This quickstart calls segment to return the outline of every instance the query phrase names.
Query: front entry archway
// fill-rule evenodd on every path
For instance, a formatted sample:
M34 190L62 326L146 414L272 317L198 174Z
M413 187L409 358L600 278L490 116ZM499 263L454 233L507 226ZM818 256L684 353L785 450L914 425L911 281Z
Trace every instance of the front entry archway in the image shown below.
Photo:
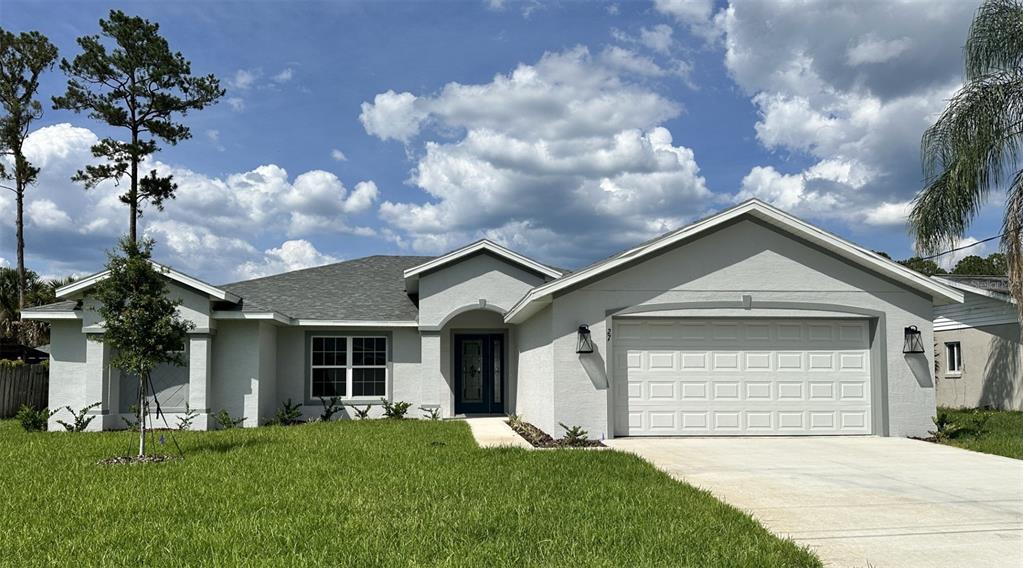
M455 414L498 414L504 412L504 381L506 365L505 358L504 336L500 334L469 333L454 335L455 363L454 375L455 389Z

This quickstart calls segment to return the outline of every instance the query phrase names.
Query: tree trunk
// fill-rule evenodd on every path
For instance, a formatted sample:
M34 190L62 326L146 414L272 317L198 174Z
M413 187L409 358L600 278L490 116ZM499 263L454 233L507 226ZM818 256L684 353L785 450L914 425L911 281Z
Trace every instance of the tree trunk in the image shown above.
M133 242L137 242L138 195L138 160L137 156L132 156L131 167L131 182L129 194L130 208L130 222L129 231L130 237ZM133 144L137 146L138 140L137 133L133 133Z
M26 271L25 272L24 251L25 246L24 239L24 187L19 178L16 182L16 198L17 216L16 223L18 287L18 305L19 311L23 310L25 306Z
M145 421L148 413L146 407L146 393L147 377L148 373L140 373L139 377L140 383L139 394L139 419L138 423L139 427L139 458L145 456Z

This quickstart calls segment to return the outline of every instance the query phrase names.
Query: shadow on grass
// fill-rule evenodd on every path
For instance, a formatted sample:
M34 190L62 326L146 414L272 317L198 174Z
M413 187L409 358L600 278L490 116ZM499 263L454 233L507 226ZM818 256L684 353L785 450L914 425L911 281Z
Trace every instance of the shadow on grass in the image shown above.
M181 448L186 457L191 454L214 453L223 454L236 449L249 448L269 444L271 440L259 439L250 439L246 440L204 440L194 445L186 445Z

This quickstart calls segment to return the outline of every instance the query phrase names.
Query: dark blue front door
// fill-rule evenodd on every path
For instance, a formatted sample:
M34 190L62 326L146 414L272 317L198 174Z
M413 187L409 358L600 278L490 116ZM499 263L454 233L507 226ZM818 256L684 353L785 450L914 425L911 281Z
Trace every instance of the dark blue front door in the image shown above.
M494 334L457 334L454 339L455 357L455 414L491 414L503 412L503 385L504 359L503 336Z

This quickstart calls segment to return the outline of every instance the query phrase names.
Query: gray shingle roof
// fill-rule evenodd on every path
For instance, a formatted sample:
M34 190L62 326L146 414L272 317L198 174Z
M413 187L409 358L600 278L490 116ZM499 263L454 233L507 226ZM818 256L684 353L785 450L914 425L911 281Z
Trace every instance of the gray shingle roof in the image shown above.
M992 292L1003 294L1009 294L1009 284L1008 277L1004 276L968 276L948 274L939 275L940 278Z
M75 310L78 306L78 302L74 300L66 300L49 304L24 308L21 312L70 312Z
M293 318L365 321L415 321L418 314L418 309L405 292L403 271L428 261L435 257L413 256L372 256L354 260L219 286L242 297L242 311L258 312L271 310Z

